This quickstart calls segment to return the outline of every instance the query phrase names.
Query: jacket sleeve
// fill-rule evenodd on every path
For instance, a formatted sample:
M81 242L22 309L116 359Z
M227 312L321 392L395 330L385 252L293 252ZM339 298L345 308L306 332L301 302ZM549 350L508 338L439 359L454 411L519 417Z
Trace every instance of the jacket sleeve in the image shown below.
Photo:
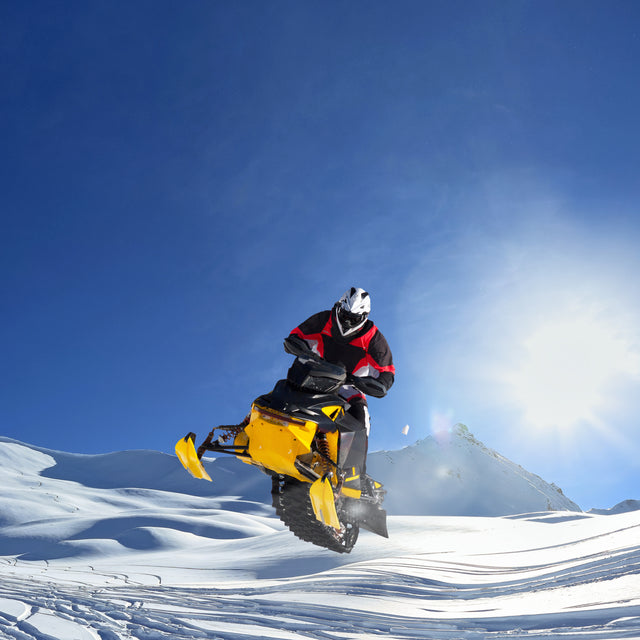
M379 373L376 379L384 389L383 396L390 389L394 382L395 378L395 368L391 351L389 346L383 334L378 330L371 343L369 349L369 354L375 364L375 368ZM377 395L373 393L369 395Z
M285 351L294 355L299 355L305 352L305 343L307 352L312 352L322 357L324 349L323 348L322 331L330 317L331 311L322 311L312 316L296 327L291 332L284 342Z

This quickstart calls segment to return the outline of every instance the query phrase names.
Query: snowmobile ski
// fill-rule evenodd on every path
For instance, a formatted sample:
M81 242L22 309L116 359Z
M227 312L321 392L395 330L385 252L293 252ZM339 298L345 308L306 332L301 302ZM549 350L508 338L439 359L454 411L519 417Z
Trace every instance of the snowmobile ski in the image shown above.
M309 493L314 513L317 519L324 524L340 530L341 526L335 507L335 499L330 479L326 476L313 482L309 490Z
M184 467L192 476L198 479L205 479L212 482L210 477L204 468L197 454L194 443L196 434L191 432L176 443L175 450L177 456Z

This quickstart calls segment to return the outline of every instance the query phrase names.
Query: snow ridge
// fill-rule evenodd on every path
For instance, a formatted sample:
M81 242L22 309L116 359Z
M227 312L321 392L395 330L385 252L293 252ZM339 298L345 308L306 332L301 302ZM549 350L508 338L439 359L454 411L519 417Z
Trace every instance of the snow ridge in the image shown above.
M623 501L608 509L593 509L589 510L589 513L604 515L609 515L613 514L626 513L631 511L640 510L640 500L635 500L629 499Z

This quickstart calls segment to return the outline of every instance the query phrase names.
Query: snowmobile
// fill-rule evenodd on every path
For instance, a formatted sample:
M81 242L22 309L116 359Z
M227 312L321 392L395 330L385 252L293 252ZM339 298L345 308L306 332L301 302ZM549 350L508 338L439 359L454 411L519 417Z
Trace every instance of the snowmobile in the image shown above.
M257 398L252 404L250 413L240 425L215 427L196 450L194 433L189 433L176 444L176 453L185 468L196 478L211 480L201 461L205 452L232 454L247 464L255 465L272 479L272 503L278 516L296 536L304 540L340 553L349 553L357 541L360 527L387 538L386 512L381 506L385 492L381 484L360 471L354 462L366 456L366 435L358 421L347 412L348 402L336 394L338 390L349 379L343 366L330 363L311 354L297 356L289 370L286 379L279 380L271 392Z

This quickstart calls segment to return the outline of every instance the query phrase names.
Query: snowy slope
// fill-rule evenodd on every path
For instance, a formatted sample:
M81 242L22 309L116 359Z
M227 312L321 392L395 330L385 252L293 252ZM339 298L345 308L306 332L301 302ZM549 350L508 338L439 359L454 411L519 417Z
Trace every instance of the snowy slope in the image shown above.
M464 425L458 424L449 432L442 433L438 438L431 436L399 451L371 453L368 460L368 473L383 483L389 492L384 505L390 515L448 515L497 516L548 510L561 510L580 511L579 506L564 496L559 488L546 482L477 441Z
M248 480L243 497L205 495L213 486L200 482L201 496L188 491L196 481L175 475L176 491L170 489L172 469L180 466L175 458L154 452L125 452L95 457L48 451L0 438L0 638L81 640L222 638L228 640L259 638L319 639L564 637L575 639L640 637L640 511L604 516L565 511L495 518L399 516L389 518L389 540L364 532L351 555L339 555L299 541L273 517L271 508L250 498L252 469L233 460ZM207 464L223 478L230 471L216 461Z

